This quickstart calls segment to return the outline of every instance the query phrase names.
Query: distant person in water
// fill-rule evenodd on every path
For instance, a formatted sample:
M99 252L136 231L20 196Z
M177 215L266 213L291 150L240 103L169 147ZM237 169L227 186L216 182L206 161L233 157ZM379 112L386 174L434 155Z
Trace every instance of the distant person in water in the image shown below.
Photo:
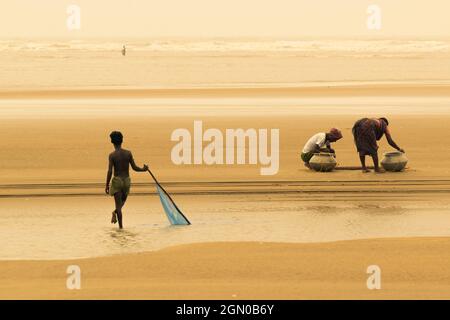
M115 209L112 213L111 223L119 222L119 228L123 229L122 218L122 209L127 199L130 189L131 182L129 175L129 168L130 164L134 171L143 172L148 170L148 166L144 164L145 165L141 168L136 165L131 152L122 148L123 137L122 132L114 131L110 134L111 142L115 149L109 156L109 162L106 182L105 193L114 197L115 201ZM114 177L111 179L114 170Z
M123 45L122 54L124 57L126 54L126 47L127 46Z
M374 119L364 118L357 121L354 125L352 130L354 137L354 139L360 159L362 167L362 171L365 173L371 171L366 166L365 159L366 155L370 155L373 159L375 172L380 173L385 171L379 168L378 147L377 143L385 134L389 145L401 152L405 152L393 140L390 133L388 125L389 125L389 121L385 118Z
M343 137L341 131L336 128L332 128L329 133L321 132L316 134L309 139L305 145L302 151L301 155L301 159L303 160L306 167L310 168L309 162L315 153L324 152L333 153L335 156L335 151L331 147L331 143L335 142L339 140Z

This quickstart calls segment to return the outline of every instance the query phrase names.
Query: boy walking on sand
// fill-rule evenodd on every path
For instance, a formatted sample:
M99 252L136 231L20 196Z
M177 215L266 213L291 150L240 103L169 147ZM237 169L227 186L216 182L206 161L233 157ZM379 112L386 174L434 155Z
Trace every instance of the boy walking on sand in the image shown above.
M131 152L122 148L123 136L121 132L114 131L110 134L111 142L115 149L109 156L109 162L106 182L105 193L114 197L115 203L115 209L112 213L111 223L119 222L119 228L123 229L122 218L122 209L127 199L130 189L131 182L129 175L129 168L130 164L134 171L140 172L144 172L148 170L148 166L144 164L142 168L138 167L135 163ZM114 177L111 179L113 172L114 167Z

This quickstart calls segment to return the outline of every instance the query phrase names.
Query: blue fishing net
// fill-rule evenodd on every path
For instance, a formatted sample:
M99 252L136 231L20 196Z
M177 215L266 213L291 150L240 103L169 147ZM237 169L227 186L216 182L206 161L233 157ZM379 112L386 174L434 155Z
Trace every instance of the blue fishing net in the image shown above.
M189 225L190 223L180 210L178 208L162 187L157 184L156 186L162 205L167 216L169 220L172 225Z

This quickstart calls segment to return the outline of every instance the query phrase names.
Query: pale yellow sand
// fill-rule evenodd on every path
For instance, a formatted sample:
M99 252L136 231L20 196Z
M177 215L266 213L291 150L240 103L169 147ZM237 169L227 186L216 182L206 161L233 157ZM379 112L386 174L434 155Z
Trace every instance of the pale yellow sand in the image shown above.
M448 216L450 185L450 98L448 41L383 40L367 41L351 40L277 41L209 39L162 42L172 50L154 50L152 39L134 40L126 57L121 56L122 40L97 40L75 42L11 40L1 44L0 59L0 233L3 241L0 256L0 298L162 298L289 299L318 298L450 298L450 228ZM193 120L202 120L205 128L280 129L280 169L275 176L260 176L260 166L176 166L170 159L172 131L181 127L192 130ZM313 134L337 126L343 130L344 139L334 145L340 166L359 165L350 129L356 120L363 117L389 117L394 138L410 158L407 172L378 175L351 171L316 173L305 169L299 158L303 145ZM111 130L121 130L125 136L124 147L132 150L139 165L146 162L194 223L188 228L170 228L156 196L148 194L155 190L148 174L132 173L132 194L125 208L125 231L120 232L108 222L114 202L103 194L108 154L112 149L108 136ZM67 265L78 264L82 272L82 290L66 290ZM366 286L368 265L381 266L382 290L370 291ZM380 143L380 154L391 150L384 139ZM61 260L71 257L95 257L83 260Z
M337 191L349 190L348 201L361 189L374 189L370 199L375 202L389 190L406 193L411 198L419 192L421 196L431 193L445 197L449 191L450 167L449 130L450 112L446 104L448 92L446 88L421 89L416 87L403 87L393 92L390 88L348 89L328 95L326 89L296 92L290 89L268 92L265 99L251 100L265 93L261 90L210 92L197 91L203 102L193 101L190 107L171 101L167 107L163 101L144 102L137 105L127 101L105 101L96 98L151 98L149 92L120 92L116 95L111 91L82 94L78 105L72 105L76 94L65 92L4 94L0 111L0 156L1 196L27 196L73 192L50 184L92 183L90 194L102 194L108 155L112 148L108 136L111 130L122 130L125 135L124 147L132 149L138 163L148 162L162 182L218 182L218 188L231 192L242 192L242 186L225 185L220 182L288 181L273 188L268 182L262 189L327 191L325 199L336 196ZM32 261L0 262L0 298L299 298L450 298L449 255L450 240L446 238L422 238L416 239L369 240L315 244L225 243L193 244L170 248L157 252L73 261ZM174 144L170 139L171 132L178 128L192 128L193 120L202 120L206 128L276 128L280 129L280 170L276 176L260 176L258 166L175 166L170 159L170 151ZM394 139L405 149L410 160L407 171L402 173L364 174L358 171L339 171L327 174L307 171L299 160L299 153L306 140L315 133L336 126L343 130L344 139L335 144L339 163L346 166L358 165L358 159L351 134L352 123L364 116L388 116ZM80 264L83 274L83 290L69 292L65 287L67 264ZM377 263L382 269L382 290L370 292L366 287L366 267ZM197 98L195 93L181 91L167 96L180 99ZM132 173L133 182L149 182L149 175ZM384 139L380 143L380 153L391 150ZM268 101L279 97L293 99L288 106L286 101ZM300 184L294 187L291 182L313 182L314 186ZM29 183L44 183L44 187L27 187ZM189 185L180 191L195 191L195 186ZM398 200L398 195L393 193L391 201ZM225 97L242 99L230 102ZM166 98L164 91L158 98Z
M247 89L161 90L163 95L169 95L180 100L161 99L139 100L141 93L148 98L155 91L137 90L63 91L31 92L21 92L20 96L25 99L17 106L15 100L1 100L0 113L0 148L0 172L2 184L100 182L104 181L108 155L112 148L108 135L111 130L121 130L125 136L124 147L132 150L138 163L148 163L162 181L325 180L361 180L450 179L450 151L448 147L450 112L445 95L450 92L446 86L425 86L419 87L404 86L324 88L276 89ZM260 176L260 165L215 165L211 166L177 165L173 164L170 157L171 151L176 142L170 140L171 133L178 128L186 128L193 132L193 120L202 120L204 129L217 128L224 133L227 128L280 129L280 165L278 173L272 176ZM366 116L371 117L387 116L391 123L391 131L396 142L405 149L410 160L407 173L380 175L363 175L359 172L336 172L328 174L319 174L305 170L299 157L304 144L312 135L335 126L343 129L344 139L335 144L339 165L354 166L359 164L351 132L354 121ZM383 138L380 142L380 154L393 150ZM259 99L253 95L270 95L285 97L281 100ZM133 182L148 182L148 176L133 174ZM89 100L58 100L67 94L69 98L81 97ZM122 97L129 100L102 100L105 96L118 98ZM32 98L53 98L57 100L33 100ZM16 93L11 96L3 92L0 96L12 98ZM307 99L303 96L318 95L314 98ZM290 92L296 96L286 102L290 96ZM365 96L355 101L359 93ZM190 101L193 95L200 99Z
M407 238L403 239L377 239L315 244L239 243L215 243L186 245L168 248L157 252L81 260L51 261L0 261L0 299L68 299L270 299L312 299L321 298L383 299L450 298L450 273L448 267L450 260L450 238ZM74 264L80 266L82 274L81 290L66 290L66 267ZM365 271L369 265L378 265L381 269L381 290L368 290L366 283L368 276Z

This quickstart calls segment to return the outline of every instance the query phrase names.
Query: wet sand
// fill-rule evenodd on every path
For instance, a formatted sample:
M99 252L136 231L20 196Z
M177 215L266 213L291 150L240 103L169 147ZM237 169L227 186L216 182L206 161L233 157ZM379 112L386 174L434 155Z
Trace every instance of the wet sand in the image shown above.
M215 242L267 242L290 243L314 243L375 238L427 237L450 237L449 201L446 193L433 189L409 191L404 184L405 191L401 192L390 189L383 192L379 190L335 191L336 185L329 187L321 185L310 186L303 184L298 188L272 190L240 189L235 187L207 192L193 189L188 193L180 193L178 188L170 188L174 200L191 222L190 226L171 227L164 213L157 195L148 193L132 194L123 209L125 230L118 230L117 225L110 224L111 212L115 205L110 197L91 195L65 196L20 196L0 199L2 210L0 221L0 233L5 239L0 252L0 260L55 260L79 258L88 258L153 251L184 244ZM154 191L154 186L147 186L145 191Z
M379 96L381 92L383 96L423 96L436 97L450 96L450 85L443 83L424 83L416 84L412 82L382 83L376 83L370 84L362 82L359 84L355 83L351 84L311 84L304 86L294 85L290 86L280 85L255 85L247 87L234 86L224 87L192 87L170 88L144 88L116 87L104 88L100 87L76 88L68 88L14 89L6 89L0 90L0 99L80 99L93 98L97 99L124 98L140 99L145 98L201 98L205 99L212 98L259 98L282 97L288 98L321 97L334 96L332 97L347 96L357 97L362 96L370 97Z
M450 259L450 238L411 238L407 239L376 239L314 244L238 243L217 243L182 245L155 252L81 260L0 262L0 299L197 299L448 299L450 295L450 276L448 270ZM66 267L76 264L81 268L81 290L70 290L66 288ZM381 290L369 290L365 284L369 275L365 272L370 265L378 265L381 269Z
M0 176L1 225L7 226L17 254L12 261L0 261L0 298L290 298L448 298L450 294L448 264L449 235L442 229L447 220L448 206L439 204L450 192L449 108L446 88L401 89L371 88L360 91L354 88L328 95L326 89L297 92L269 90L265 99L255 98L251 92L231 91L196 94L183 98L184 93L166 98L166 92L155 100L147 90L142 97L126 92L116 100L104 98L111 92L67 96L53 92L6 94L0 102ZM113 201L105 196L100 202L106 172L107 156L111 150L108 133L120 129L125 135L124 147L132 149L138 165L147 162L160 180L187 211L204 218L211 210L216 216L225 215L222 230L230 236L207 244L203 237L194 245L191 237L184 237L182 247L166 242L158 252L131 253L128 249L117 256L72 260L84 253L46 261L44 256L33 256L31 261L20 257L21 250L32 243L34 218L40 218L48 240L56 241L62 249L83 235L65 231L67 214L85 218L73 224L76 231L88 220L110 237L102 239L108 246L120 246L121 240L111 235L115 229L106 221ZM170 153L175 143L169 140L172 131L178 128L192 129L194 120L202 120L205 128L280 128L280 170L275 176L260 176L259 165L177 166L171 162ZM335 144L340 166L357 166L358 159L351 135L352 123L364 116L388 116L393 137L406 151L410 160L406 172L381 174L344 171L317 173L307 170L299 160L299 152L311 134L336 126L342 128L344 139ZM158 204L148 174L132 173L133 186L126 221L132 227L141 226L137 233L155 228L160 232L165 226L161 211L156 215ZM80 265L83 271L83 290L71 292L65 288L66 266L73 263ZM258 213L269 208L278 208L264 215L258 234L237 240L230 231L243 232L239 222L259 219ZM377 263L382 269L382 291L369 291L366 287L366 267ZM281 235L294 218L298 218L293 225L305 228L304 239L265 236L265 232ZM311 222L306 202L312 201L316 207L325 206L325 217ZM138 206L137 195L155 197L147 204ZM428 220L418 213L423 206L434 212ZM215 230L204 221L200 225L204 236ZM391 150L384 138L380 143L380 154ZM346 214L359 205L363 208L348 220ZM331 240L328 230L342 231L341 236ZM340 224L355 223L354 228L332 229ZM232 205L226 206L233 195L243 197ZM36 252L42 252L42 243L35 243ZM254 217L242 216L242 212L255 213ZM337 239L353 239L345 242L329 242ZM142 251L156 249L146 245ZM385 237L401 237L396 239L377 239ZM361 240L365 234L372 240ZM254 95L264 94L259 88ZM148 209L153 215L145 216Z

